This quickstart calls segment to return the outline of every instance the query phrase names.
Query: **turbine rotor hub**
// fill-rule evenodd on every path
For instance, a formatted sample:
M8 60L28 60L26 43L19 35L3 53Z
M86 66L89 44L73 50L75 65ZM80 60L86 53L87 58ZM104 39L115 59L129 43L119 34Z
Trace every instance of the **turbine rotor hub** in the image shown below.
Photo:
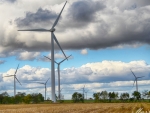
M51 31L52 32L53 32L57 29L54 28L49 30Z

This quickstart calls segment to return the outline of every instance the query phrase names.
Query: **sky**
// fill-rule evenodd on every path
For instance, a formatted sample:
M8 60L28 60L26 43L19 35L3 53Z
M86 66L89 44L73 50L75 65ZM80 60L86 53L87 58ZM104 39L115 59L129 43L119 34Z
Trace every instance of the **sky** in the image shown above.
M60 66L61 72L60 70L61 92L65 99L71 99L71 95L75 92L83 93L83 86L87 94L87 98L90 98L94 92L98 92L105 91L112 92L112 91L121 93L126 92L131 93L136 90L134 82L135 78L131 72L131 69L137 77L145 76L138 80L139 91L149 90L150 82L150 4L150 0L80 0L68 0L56 28L55 35L64 51L67 56L72 55L69 59L63 62ZM44 96L44 86L35 82L45 82L49 77L51 80L51 68L50 61L43 56L51 57L51 36L49 32L22 32L17 30L22 29L35 29L39 28L50 29L58 15L66 0L43 0L45 1L37 0L0 0L0 75L0 93L7 91L13 97L13 77L3 77L14 74L18 64L20 64L16 75L22 86L16 81L17 92L34 93L42 93ZM60 62L65 58L56 43L55 46L55 61ZM47 97L51 97L51 84L49 79L47 86ZM56 93L58 88L57 85L58 77L57 70L57 65L55 65Z

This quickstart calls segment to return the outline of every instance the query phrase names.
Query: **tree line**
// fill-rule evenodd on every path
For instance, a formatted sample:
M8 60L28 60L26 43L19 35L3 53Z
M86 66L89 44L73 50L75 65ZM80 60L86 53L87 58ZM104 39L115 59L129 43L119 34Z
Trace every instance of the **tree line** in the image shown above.
M4 92L0 94L0 104L13 104L26 103L26 104L33 103L39 103L44 101L44 98L42 94L41 93L37 93L27 94L23 92L22 94L22 92L18 92L15 96L16 97L12 96L8 96L10 95L6 92Z
M133 102L144 101L149 99L149 103L150 101L150 91L146 90L141 93L136 91L134 91L131 96L129 93L125 92L126 93L121 93L120 96L118 92L111 92L103 91L95 93L93 93L93 96L94 102ZM85 98L84 100L84 94L76 92L74 92L72 96L72 99L74 103L79 102L84 102Z

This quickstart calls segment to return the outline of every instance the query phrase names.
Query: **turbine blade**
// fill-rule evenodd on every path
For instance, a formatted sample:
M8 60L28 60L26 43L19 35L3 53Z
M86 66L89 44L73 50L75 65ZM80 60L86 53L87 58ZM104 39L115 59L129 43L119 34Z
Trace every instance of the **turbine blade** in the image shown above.
M136 78L137 78L131 69L130 69L132 73L135 77Z
M46 58L50 60L51 60L49 57L45 56L44 57Z
M45 84L47 83L50 78L48 78Z
M20 31L31 31L44 32L50 32L50 30L44 29L27 29L23 30L17 30Z
M50 60L51 60L49 57L45 56L44 57L46 58ZM55 60L54 62L57 64L58 64Z
M57 24L61 15L62 12L67 2L68 1L66 1L62 9L54 23L52 27L53 30L54 28Z
M71 56L73 55L71 55L69 56L60 62L59 63L59 64L63 62Z
M19 83L20 83L21 87L22 85L17 78L16 76L15 78L18 82Z
M18 65L14 75L16 75L17 71L19 67L19 63Z
M134 86L136 80L135 78L133 85Z
M58 41L53 32L52 33L53 38L59 47L66 58L67 60L67 58L65 54Z
M146 76L140 76L142 77L136 77L138 78L142 78Z
M44 84L44 83L39 82L35 82L35 83Z
M23 88L26 89L33 89L40 88L44 88L42 87L30 87L28 88Z
M10 77L15 75L9 75L7 76L3 76L6 77Z

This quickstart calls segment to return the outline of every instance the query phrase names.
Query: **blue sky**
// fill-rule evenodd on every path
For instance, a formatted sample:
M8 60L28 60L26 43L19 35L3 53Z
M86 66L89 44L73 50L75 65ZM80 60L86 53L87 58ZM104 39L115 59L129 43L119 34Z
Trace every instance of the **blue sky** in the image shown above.
M127 92L131 93L136 89L133 87L134 77L131 72L130 69L138 76L146 76L139 80L139 91L149 90L148 87L150 84L150 42L150 22L149 24L150 16L150 2L147 0L138 0L140 1L132 0L122 0L124 1L116 0L113 1L109 0L69 0L63 12L56 28L55 34L60 44L64 50L67 56L72 55L70 59L61 64L61 88L63 88L62 93L66 99L70 99L73 92L77 90L82 91L81 89L85 84L88 91L88 97L92 97L93 92L96 92L106 90L108 91ZM21 32L17 31L18 29L37 28L45 28L49 29L55 20L63 5L66 0L48 1L50 0L41 1L31 0L33 1L25 0L9 0L5 1L0 1L0 12L1 16L0 29L0 60L1 92L6 91L11 95L13 95L13 78L2 78L3 76L7 76L14 73L18 64L20 64L18 71L17 76L21 83L26 85L22 86L17 85L17 90L31 93L34 92L39 92L43 94L43 89L41 85L29 82L32 81L46 81L50 76L50 62L42 56L45 55L50 57L50 33ZM65 58L55 43L55 60L59 62ZM50 98L50 80L47 85L48 89L48 95ZM56 91L57 89L57 65L55 65L56 71Z

